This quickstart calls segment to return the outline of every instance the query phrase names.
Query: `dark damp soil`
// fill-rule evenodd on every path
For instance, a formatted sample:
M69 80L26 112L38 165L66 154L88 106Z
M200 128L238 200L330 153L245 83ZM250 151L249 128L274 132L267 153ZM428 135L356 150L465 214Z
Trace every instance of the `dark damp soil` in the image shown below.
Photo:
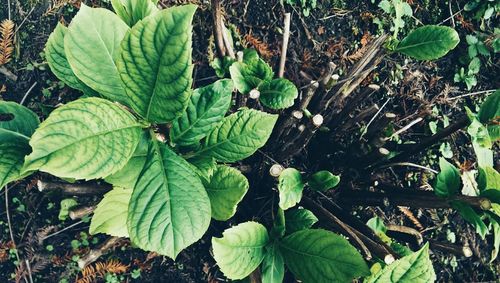
M175 261L153 253L143 252L124 241L110 253L101 257L98 262L105 264L109 272L90 272L91 276L78 270L76 261L88 251L106 241L106 236L88 236L89 219L81 221L58 220L61 196L39 192L35 184L40 177L51 178L38 174L8 186L8 200L12 229L8 227L4 190L0 193L0 282L19 280L25 271L16 268L16 257L10 235L12 231L21 258L29 260L33 282L227 282L211 257L210 240L212 236L220 236L224 229L239 222L254 219L270 226L272 219L271 211L278 201L274 181L266 172L273 162L273 152L264 151L238 164L239 168L245 168L251 187L236 215L226 223L214 221L203 239L182 252ZM318 5L307 18L298 6L283 5L277 0L223 1L224 11L228 26L239 34L240 40L236 45L255 49L277 71L280 53L283 12L292 12L291 34L285 75L299 87L307 85L310 79L304 77L300 71L313 78L318 78L329 61L336 63L342 76L360 57L358 51L371 39L389 28L389 19L377 6L378 1L317 0ZM388 101L385 111L397 114L395 126L400 129L419 113L428 113L426 120L401 136L402 140L411 141L430 134L428 122L448 119L453 122L467 105L472 109L485 98L480 94L457 99L453 97L471 92L499 88L498 56L494 55L483 63L476 87L468 92L464 85L453 81L454 75L460 67L466 66L463 59L467 53L466 35L476 31L488 35L491 30L481 31L481 21L473 19L471 14L461 11L455 19L455 24L462 40L458 47L444 58L433 62L417 62L398 55L387 56L363 84L378 83L383 90L365 100L360 109L376 104L380 106ZM6 92L0 93L2 99L20 102L23 98L27 106L44 118L55 106L76 99L80 94L61 84L49 70L43 52L45 42L58 21L69 23L78 9L80 1L64 0L60 1L10 0L11 17L19 28L16 37L14 58L5 67L19 77L15 83L0 74L0 87L5 84ZM500 271L499 260L488 263L493 240L490 234L483 241L457 213L444 209L409 209L425 229L424 238L470 246L475 254L470 259L435 251L431 256L439 282L495 282ZM358 186L370 186L370 176L359 176L353 160L345 157L359 142L359 128L349 132L339 132L335 141L320 133L305 150L285 164L309 173L323 168L342 175L342 185ZM195 65L195 87L206 85L217 79L209 64L215 53L212 35L213 20L209 1L166 0L162 2L166 7L189 2L200 5L194 21L193 54ZM450 12L448 2L435 0L413 0L411 5L416 19L426 24L449 23ZM410 168L398 167L393 169L374 173L402 187L411 188L425 187L432 175ZM395 206L380 208L354 207L351 212L366 221L376 215L381 217L388 223L415 227L413 222ZM449 139L455 160L463 164L475 158L465 132L459 132ZM412 161L436 169L436 160L440 154L438 148L432 148ZM94 205L100 200L100 196L76 198L80 205ZM8 18L9 10L6 0L1 0L0 20ZM85 3L92 6L111 7L107 0L92 0ZM452 9L456 12L468 1L453 1ZM419 24L414 20L407 20L407 25L402 33ZM54 1L68 3L55 9ZM384 23L381 27L374 23L375 17ZM488 24L494 27L498 22L494 20ZM294 282L288 274L285 281Z

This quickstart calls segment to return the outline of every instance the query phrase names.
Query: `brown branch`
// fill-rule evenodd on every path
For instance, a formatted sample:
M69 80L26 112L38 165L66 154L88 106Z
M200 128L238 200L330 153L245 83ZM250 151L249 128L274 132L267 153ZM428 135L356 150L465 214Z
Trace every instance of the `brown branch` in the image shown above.
M17 75L16 75L9 70L3 66L0 66L0 74L2 74L6 76L9 79L14 82L16 82L18 78Z
M452 201L461 201L477 209L484 210L489 210L491 207L491 201L486 198L460 195L444 198L436 196L433 192L424 191L398 192L392 191L385 193L380 192L358 191L351 190L347 191L342 191L339 196L339 199L344 203L354 205L377 206L387 206L391 205L398 206L403 206L419 208L452 208Z
M461 129L469 125L470 121L467 116L463 116L454 123L433 135L423 140L419 143L406 149L401 152L396 156L389 161L393 162L406 161L411 156L424 150L432 146L440 141L445 138L446 138Z
M84 268L88 265L96 261L98 258L107 253L114 247L119 243L122 238L116 237L111 237L98 248L96 249L91 250L84 256L80 259L78 261L78 265L80 269Z
M438 250L443 252L447 254L451 253L458 256L470 257L474 254L473 253L469 246L464 246L447 243L439 242L433 240L429 240L430 246L431 249Z
M75 196L82 195L101 195L111 190L112 186L104 183L99 185L95 184L87 183L83 184L75 183L76 184L57 182L49 182L40 180L37 182L37 186L40 192L51 192L55 191L60 193L64 195L71 195Z
M212 8L214 24L214 34L216 46L218 54L221 59L226 55L226 51L223 38L222 17L222 6L220 0L212 0Z
M74 220L79 219L81 219L91 214L92 214L96 207L97 206L78 206L78 207L70 209L69 214L70 219Z

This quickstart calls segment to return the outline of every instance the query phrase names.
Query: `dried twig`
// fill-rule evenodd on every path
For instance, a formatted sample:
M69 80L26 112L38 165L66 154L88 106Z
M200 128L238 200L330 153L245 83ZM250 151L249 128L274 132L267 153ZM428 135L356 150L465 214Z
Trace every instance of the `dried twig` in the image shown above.
M78 261L78 266L82 269L86 267L88 265L94 262L100 257L105 254L117 244L122 239L118 237L111 237L104 243L98 248L90 251L84 256L80 259Z
M76 184L57 182L49 182L41 180L37 181L37 186L40 192L47 192L56 191L61 193L65 195L101 195L107 192L112 189L111 185L105 184L97 185L88 183L84 184Z
M287 51L290 33L290 29L291 15L290 13L285 13L284 21L283 40L282 44L280 62L279 66L278 77L282 78L284 75L285 66Z
M212 0L212 8L214 23L214 35L218 54L221 58L226 55L226 51L224 43L223 35L224 31L222 25L222 8L220 0Z

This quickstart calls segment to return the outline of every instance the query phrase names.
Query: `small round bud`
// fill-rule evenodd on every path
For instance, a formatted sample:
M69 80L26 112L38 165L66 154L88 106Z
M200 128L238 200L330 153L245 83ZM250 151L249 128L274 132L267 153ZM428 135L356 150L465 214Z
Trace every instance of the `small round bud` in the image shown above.
M292 116L297 119L299 120L303 118L304 115L302 111L300 111L296 110L292 112Z
M256 89L252 89L249 93L250 98L253 99L258 99L260 96L260 91Z
M384 262L389 265L390 264L394 262L395 260L394 256L390 254L387 254L384 258Z
M275 164L273 165L272 165L269 171L270 175L273 177L279 177L281 173L284 169L280 164Z
M312 121L313 125L317 127L321 126L322 125L324 120L322 115L321 114L317 114L313 116Z

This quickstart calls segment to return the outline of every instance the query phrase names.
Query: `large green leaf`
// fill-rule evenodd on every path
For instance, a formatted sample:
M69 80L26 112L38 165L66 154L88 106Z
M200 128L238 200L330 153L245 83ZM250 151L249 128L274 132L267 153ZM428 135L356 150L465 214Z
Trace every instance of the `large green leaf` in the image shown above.
M260 92L260 101L263 105L272 109L284 109L292 106L294 102L298 95L298 91L295 85L290 81L286 79L280 78L279 79L275 79L269 82L265 82L258 88Z
M440 172L437 176L436 184L434 190L435 194L442 197L452 196L458 193L460 189L460 173L457 168L443 158L440 158L439 162L440 166Z
M335 175L328 171L324 170L323 171L319 171L310 176L307 182L311 189L319 191L326 191L333 188L338 185L340 181L340 177Z
M213 253L216 261L225 276L233 280L242 279L246 277L258 267L264 258L265 248L269 241L268 232L264 226L256 222L245 222L224 231L222 238L212 238Z
M400 52L418 60L431 60L439 58L447 54L448 52L456 47L460 41L458 33L452 28L444 26L426 25L427 26L420 27L409 33L398 45L394 51Z
M211 156L219 161L226 162L234 162L248 157L265 144L270 136L278 115L274 115L251 109L243 109L224 118L222 122L207 136L206 141L202 149L195 154L198 155L206 155Z
M24 170L29 171L39 170L62 178L93 179L106 177L123 168L131 157L139 141L141 132L141 126L131 114L116 104L100 98L87 98L77 100L54 110L35 132L29 142L34 151L26 158Z
M13 102L4 101L0 101L0 131L10 131L24 136L28 138L32 135L38 126L40 122L38 116L29 109L17 103Z
M105 97L111 100L126 104L126 96L115 63L115 59L118 54L120 47L120 43L128 30L128 26L117 16L109 10L101 8L91 8L83 4L80 10L73 19L64 38L64 48L67 59L75 75L85 84Z
M301 176L301 173L297 170L293 168L288 168L283 170L278 179L279 181L278 185L279 197L279 205L281 209L285 210L294 206L301 200L304 187L304 183Z
M134 188L129 207L127 224L130 237L133 243L142 249L159 253L175 259L183 249L200 239L208 228L211 214L209 198L200 180L186 161L177 155L164 144L153 139L150 146L146 163Z
M474 210L471 206L466 203L458 201L453 201L451 204L453 208L455 208L466 221L470 223L475 227L476 231L481 237L483 239L484 239L486 234L488 234L488 229L486 225L481 218Z
M256 88L264 82L272 80L274 74L270 66L263 60L257 57L248 55L249 59L242 62L237 62L233 63L230 67L230 71L231 77L234 82L236 87L240 93L247 94L252 90ZM247 54L253 54L252 52Z
M302 208L297 209L288 210L285 212L286 226L286 230L287 234L289 234L312 227L319 219L310 211L306 209Z
M90 234L104 233L112 236L121 237L128 237L127 222L127 216L128 208L132 192L132 190L118 187L116 187L109 192L105 194L103 199L99 202L92 218L89 230Z
M249 185L247 178L239 171L237 169L226 166L217 166L215 171L209 182L205 187L209 196L211 205L212 217L217 220L222 221L228 220L230 218L235 214L238 203L242 200L248 189Z
M319 229L306 229L294 233L284 238L280 244L280 248L286 264L295 277L305 283L310 283L351 282L354 278L367 275L369 274L369 270L365 262L360 254L346 239L341 236L325 230Z
M170 133L171 139L174 143L182 145L188 145L197 143L209 133L223 119L231 104L231 97L234 86L231 80L225 79L195 90L191 97L187 108L181 117L173 121Z
M64 46L64 38L68 30L69 29L59 22L49 37L45 47L45 51L47 62L51 70L57 78L63 82L70 87L81 91L87 94L92 94L95 92L82 82L74 73L66 57Z
M8 183L16 180L21 178L21 170L23 163L25 155L29 154L31 150L30 146L28 144L28 138L11 131L5 131L0 129L0 190Z
M392 283L401 282L424 283L433 282L437 279L429 256L428 242L426 245L416 252L400 259L387 266L369 279L366 283Z
M262 283L281 283L283 282L285 270L284 269L284 260L282 255L277 244L273 242L273 244L267 246L265 252L264 258L262 264L261 270L262 272Z
M116 13L128 26L132 27L138 22L146 17L159 11L155 4L150 0L111 0L111 3Z
M192 19L197 6L191 5L186 5L166 9L152 15L137 23L126 35L121 45L122 50L117 61L117 66L131 106L136 112L150 122L162 123L169 122L182 115L187 106L191 92L193 66L191 60L191 45Z
M481 106L478 115L480 122L484 124L488 128L489 135L492 141L496 141L500 140L500 125L497 123L500 119L500 90L496 90L494 93L489 96Z
M146 161L147 157L149 141L149 136L144 131L141 136L140 140L132 156L126 165L121 169L115 173L105 178L105 181L111 184L116 187L121 187L129 189L133 189L142 170Z
M81 91L85 93L92 94L95 92L82 82L74 73L66 57L64 46L64 38L68 30L69 29L59 22L49 37L44 50L46 55L48 65L56 77L70 87Z
M204 184L208 183L211 178L213 175L216 169L216 162L212 157L208 156L198 156L189 160L189 163L195 172L200 178Z
M478 185L479 190L482 192L489 189L499 190L500 192L500 173L496 171L493 167L487 166L479 168Z

